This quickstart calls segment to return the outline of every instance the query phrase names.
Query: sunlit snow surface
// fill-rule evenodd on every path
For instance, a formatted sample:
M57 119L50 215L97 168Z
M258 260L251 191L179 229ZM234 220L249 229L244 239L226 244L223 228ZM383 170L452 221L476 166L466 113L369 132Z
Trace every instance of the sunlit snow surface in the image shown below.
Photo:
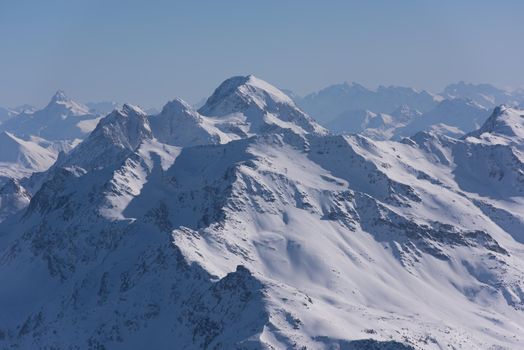
M149 117L137 107L126 105L101 120L90 136L46 172L24 179L0 193L2 210L7 204L10 213L0 227L0 345L4 347L108 348L115 349L146 348L407 349L516 349L524 347L524 167L523 161L524 111L501 106L478 131L457 139L431 132L420 133L401 141L375 141L361 135L331 136L280 91L262 80L251 76L231 78L222 84L198 112L181 100L170 101L159 115Z

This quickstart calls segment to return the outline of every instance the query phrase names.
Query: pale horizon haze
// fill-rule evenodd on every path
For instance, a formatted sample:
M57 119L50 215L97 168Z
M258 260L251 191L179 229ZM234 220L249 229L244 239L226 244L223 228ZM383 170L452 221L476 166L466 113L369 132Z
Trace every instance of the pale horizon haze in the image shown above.
M179 97L194 103L209 95L219 83L230 76L253 74L279 87L303 95L340 82L357 82L371 88L381 85L400 85L439 93L447 84L463 80L474 83L489 83L499 87L522 87L524 83L522 61L524 56L522 15L524 11L524 2L516 0L412 1L266 1L262 2L228 1L69 1L61 0L39 1L7 1L0 1L0 106L12 107L26 103L43 106L57 89L62 89L73 98L83 102L112 100L159 108L168 100Z

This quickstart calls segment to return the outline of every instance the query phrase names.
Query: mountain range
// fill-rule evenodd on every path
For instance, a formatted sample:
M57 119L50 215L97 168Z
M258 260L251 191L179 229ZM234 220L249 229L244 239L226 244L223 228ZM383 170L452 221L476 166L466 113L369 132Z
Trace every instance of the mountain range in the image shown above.
M197 111L181 99L170 100L157 115L149 115L137 106L126 104L101 117L59 95L43 110L9 123L0 139L21 154L8 162L45 163L34 155L53 157L9 130L16 130L34 144L79 138L83 140L58 153L49 164L27 176L8 179L0 189L0 348L49 348L124 349L161 348L248 349L516 349L524 347L524 111L509 105L494 106L493 111L474 100L449 99L402 89L399 106L384 97L380 110L371 111L364 98L352 117L358 120L345 135L330 133L281 90L254 76L240 76L225 80ZM423 128L459 118L467 114L469 132L450 134L445 127L397 133L424 118ZM388 137L355 133L360 129L390 130ZM343 86L360 97L361 86ZM378 88L377 94L388 95L390 88Z
M461 82L447 86L442 92L437 94L405 87L381 86L373 90L356 83L346 83L333 85L303 97L291 93L294 100L301 109L313 116L335 133L361 133L376 139L400 139L420 131L437 130L451 136L463 135L478 128L489 115L494 108L502 104L521 108L524 101L524 92L520 90L508 90L500 89L488 84L473 84ZM398 112L402 109L411 111L409 116Z
M334 133L359 133L378 140L392 139L399 140L420 131L436 130L450 136L464 135L478 128L496 106L503 104L520 108L524 107L524 91L500 89L489 84L474 84L461 82L446 86L440 94L416 90L412 88L393 86L379 86L375 91L357 83L348 83L336 84L302 97L289 90L282 90L284 94L290 97L298 107L311 116ZM41 110L29 105L25 105L14 108L0 108L0 130L7 131L25 139L29 135L36 135L51 140L75 137L79 139L83 138L94 128L100 117L122 107L121 103L108 101L81 103L76 102L67 97L60 89L45 108ZM191 107L198 110L205 104L206 99L203 99ZM161 112L153 108L144 110L149 115L156 115ZM77 118L65 118L69 115ZM1 126L2 122L7 125Z

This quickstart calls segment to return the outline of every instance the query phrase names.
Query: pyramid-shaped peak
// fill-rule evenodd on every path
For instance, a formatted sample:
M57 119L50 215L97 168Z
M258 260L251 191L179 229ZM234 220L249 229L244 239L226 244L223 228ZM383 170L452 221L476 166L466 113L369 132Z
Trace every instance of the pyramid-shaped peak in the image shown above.
M89 114L89 109L88 107L69 98L63 90L58 90L52 97L50 102L45 108L45 110L54 114L63 115L85 115Z
M68 96L66 94L64 90L58 89L60 90L57 90L51 99L52 102L66 101L70 100Z

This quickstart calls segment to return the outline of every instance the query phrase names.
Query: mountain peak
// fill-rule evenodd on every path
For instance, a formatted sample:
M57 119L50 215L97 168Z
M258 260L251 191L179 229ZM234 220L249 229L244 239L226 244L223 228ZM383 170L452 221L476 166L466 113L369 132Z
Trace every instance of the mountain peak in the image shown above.
M104 139L120 148L125 148L133 151L143 140L152 138L151 129L145 112L135 105L125 104L121 108L114 111L100 121L95 129L82 145L93 142L96 147L96 142L104 143L99 139Z
M79 166L85 169L91 168L103 168L113 164L124 155L134 151L145 141L153 138L151 128L146 113L138 107L130 104L125 104L120 108L115 110L100 120L96 127L86 139L76 147L72 151L62 162L59 166Z
M44 110L60 116L63 118L68 116L72 116L89 115L89 108L86 106L73 100L67 96L63 90L58 90L53 96L48 104L44 109Z
M97 127L93 132L93 134L102 133L114 140L119 140L128 148L133 149L137 147L140 142L144 137L151 138L151 131L146 113L140 107L129 104L124 104L121 108L114 111L100 121Z
M259 89L267 93L275 100L279 102L293 104L294 106L294 103L289 96L288 96L279 89L270 84L263 80L258 78L253 75L248 75L245 85L255 88Z
M60 89L56 91L51 100L53 102L66 101L70 100L69 98L64 91Z
M484 134L489 134L512 138L524 139L524 110L521 110L504 105L496 107L491 115L482 126L481 128L469 134L468 136L480 137Z
M162 109L161 113L151 116L149 119L154 136L163 143L182 147L207 144L216 144L228 139L226 135L216 128L209 119L201 115L182 99L176 98L165 105Z
M199 111L203 115L216 115L220 116L234 112L238 112L251 106L255 105L259 108L264 109L269 105L280 104L295 105L291 98L289 97L280 90L267 82L252 75L246 76L236 76L223 81L208 99L205 104Z
M208 99L203 107L197 111L204 116L220 117L229 124L224 126L228 130L235 129L234 133L242 137L256 133L265 133L279 129L291 129L298 133L326 134L328 132L297 107L290 97L274 86L252 75L238 76L227 79L220 85Z
M139 107L135 105L125 103L120 109L118 109L119 114L123 116L137 115L146 116L146 113Z
M195 112L191 106L185 101L184 100L179 98L175 98L164 105L161 112L162 114L167 113L193 113Z

